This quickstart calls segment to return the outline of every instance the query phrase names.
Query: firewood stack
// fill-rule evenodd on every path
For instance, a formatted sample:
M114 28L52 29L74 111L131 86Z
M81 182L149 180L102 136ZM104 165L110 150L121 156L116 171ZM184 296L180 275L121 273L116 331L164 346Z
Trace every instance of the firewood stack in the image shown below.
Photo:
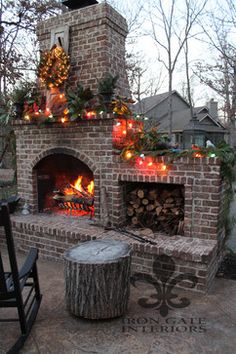
M127 195L127 216L130 224L135 227L144 227L150 228L155 232L161 232L170 235L183 234L184 218L184 204L183 189L181 186L172 188L161 185L163 186L150 189L139 187L131 191Z

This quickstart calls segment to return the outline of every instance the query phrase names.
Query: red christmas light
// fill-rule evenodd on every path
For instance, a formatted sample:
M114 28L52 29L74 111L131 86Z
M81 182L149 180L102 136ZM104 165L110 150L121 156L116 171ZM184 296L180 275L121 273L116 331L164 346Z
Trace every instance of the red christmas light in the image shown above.
M86 111L86 117L87 119L91 119L96 117L96 112L92 111L88 111L87 113Z

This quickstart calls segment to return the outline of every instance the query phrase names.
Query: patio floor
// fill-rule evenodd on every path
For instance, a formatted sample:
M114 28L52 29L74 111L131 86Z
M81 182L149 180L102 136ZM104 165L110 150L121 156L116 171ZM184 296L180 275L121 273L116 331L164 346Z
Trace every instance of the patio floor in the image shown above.
M209 295L184 293L176 289L175 294L184 295L191 300L191 304L185 308L175 308L169 311L168 316L162 317L157 309L141 307L137 302L143 295L147 296L154 291L147 286L131 287L131 292L128 311L124 317L111 320L93 321L81 319L71 316L65 308L64 295L64 283L63 264L40 259L38 262L40 281L43 298L39 313L30 335L21 353L38 353L47 354L52 353L85 354L126 354L165 354L220 353L231 354L236 353L236 281L221 279L216 279ZM15 341L19 330L18 324L0 323L0 354L5 353ZM23 254L17 254L21 264Z

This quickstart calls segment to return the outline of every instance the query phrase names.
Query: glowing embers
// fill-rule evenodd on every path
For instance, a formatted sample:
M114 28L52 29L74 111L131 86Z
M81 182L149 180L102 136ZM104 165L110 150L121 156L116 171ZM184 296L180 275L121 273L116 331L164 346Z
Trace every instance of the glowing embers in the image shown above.
M82 216L88 214L93 217L94 211L94 182L92 179L87 185L83 185L83 176L79 176L73 183L68 183L63 186L58 190L54 191L53 199L55 203L57 208L61 211L69 212L71 214L75 216ZM53 208L54 213L56 208Z

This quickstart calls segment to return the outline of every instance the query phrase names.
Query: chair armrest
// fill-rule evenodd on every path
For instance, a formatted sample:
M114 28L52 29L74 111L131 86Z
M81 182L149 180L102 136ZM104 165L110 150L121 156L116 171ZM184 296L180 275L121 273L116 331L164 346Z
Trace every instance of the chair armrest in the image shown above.
M34 264L35 264L37 259L38 259L38 249L34 248L31 248L23 265L19 273L19 278L21 279L28 276L32 269Z

